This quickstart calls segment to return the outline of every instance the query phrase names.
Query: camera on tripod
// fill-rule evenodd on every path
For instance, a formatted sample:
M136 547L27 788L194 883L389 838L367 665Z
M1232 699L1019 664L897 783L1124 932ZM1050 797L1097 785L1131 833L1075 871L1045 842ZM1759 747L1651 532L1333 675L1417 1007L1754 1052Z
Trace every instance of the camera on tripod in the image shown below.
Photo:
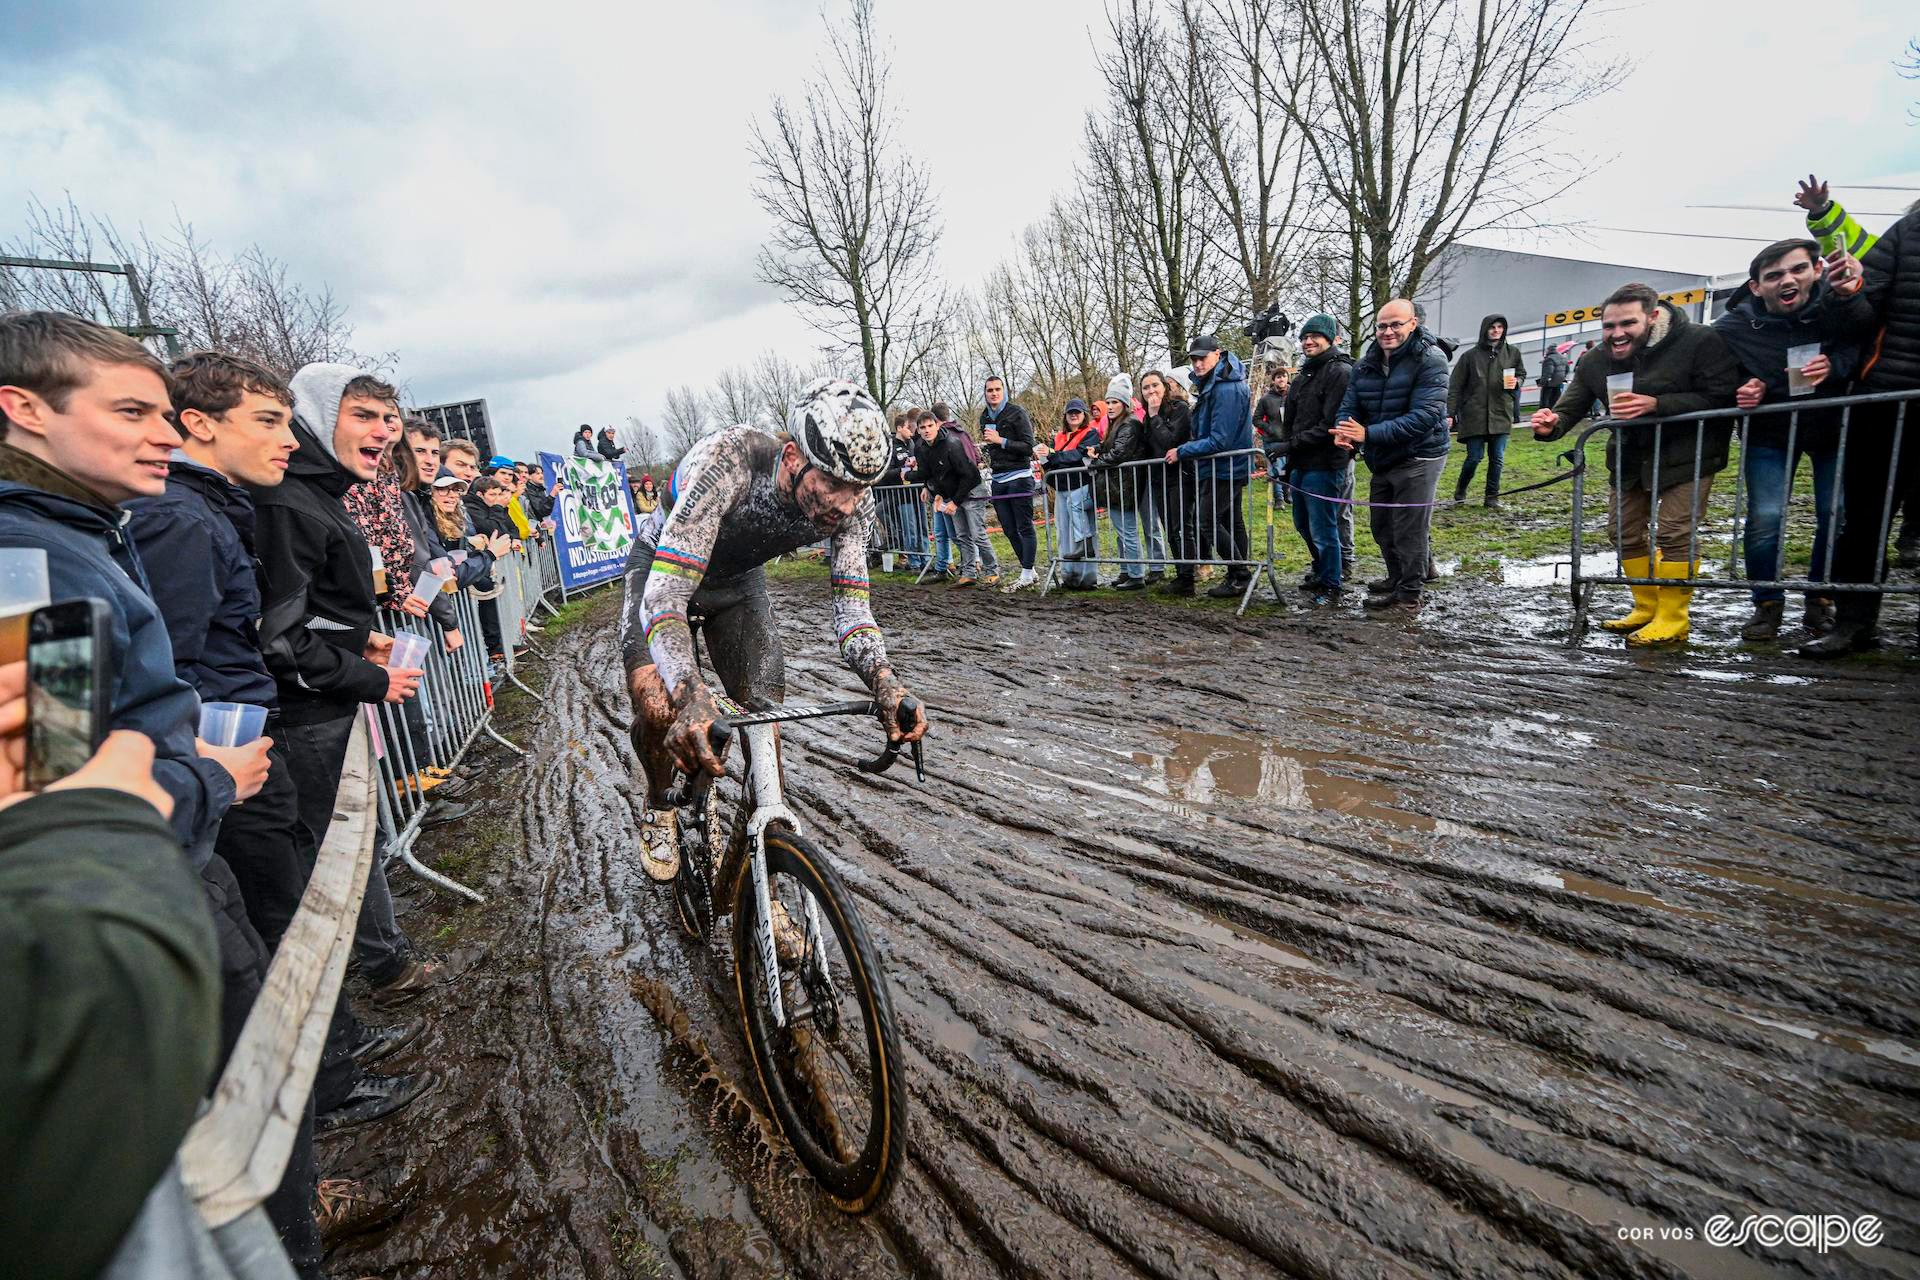
M1241 332L1252 340L1255 358L1263 358L1279 352L1281 339L1290 332L1293 323L1274 303L1255 315L1250 322L1242 327Z

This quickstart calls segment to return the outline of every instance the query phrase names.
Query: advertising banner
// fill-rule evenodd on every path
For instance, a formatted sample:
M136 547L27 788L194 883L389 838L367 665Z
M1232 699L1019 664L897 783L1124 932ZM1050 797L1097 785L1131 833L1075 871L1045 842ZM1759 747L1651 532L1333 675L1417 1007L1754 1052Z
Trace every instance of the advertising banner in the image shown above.
M551 490L557 482L561 487L555 498L555 549L562 585L570 592L620 577L633 542L635 521L624 465L596 457L562 456L543 452L538 455L545 485Z

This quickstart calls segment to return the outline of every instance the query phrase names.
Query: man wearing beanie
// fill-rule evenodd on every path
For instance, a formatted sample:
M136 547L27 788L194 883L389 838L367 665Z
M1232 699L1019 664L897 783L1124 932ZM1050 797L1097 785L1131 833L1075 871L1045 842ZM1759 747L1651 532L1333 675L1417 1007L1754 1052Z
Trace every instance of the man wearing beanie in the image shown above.
M1164 575L1166 551L1159 524L1154 490L1145 474L1146 466L1126 464L1143 463L1150 457L1144 415L1135 410L1132 379L1122 372L1109 381L1104 401L1109 425L1105 441L1091 467L1098 478L1095 502L1106 507L1115 527L1124 570L1110 586L1117 590L1141 590ZM1142 535L1148 543L1144 562L1141 556Z
M1187 541L1192 555L1199 560L1213 559L1227 563L1227 577L1206 594L1220 599L1243 595L1252 579L1248 534L1240 502L1251 471L1252 415L1244 365L1209 335L1192 339L1188 352L1193 403L1191 439L1166 455L1169 464L1185 464L1181 480L1196 494L1193 537ZM1194 565L1182 565L1175 586L1179 594L1191 594Z
M1334 441L1332 434L1351 374L1353 359L1337 347L1337 327L1330 316L1322 314L1310 318L1300 329L1300 342L1304 360L1289 388L1278 433L1279 453L1285 456L1286 482L1297 489L1293 523L1310 550L1312 568L1302 584L1318 606L1339 605L1344 578L1351 570L1350 558L1343 552L1340 523L1352 506L1335 500L1350 496L1351 455Z

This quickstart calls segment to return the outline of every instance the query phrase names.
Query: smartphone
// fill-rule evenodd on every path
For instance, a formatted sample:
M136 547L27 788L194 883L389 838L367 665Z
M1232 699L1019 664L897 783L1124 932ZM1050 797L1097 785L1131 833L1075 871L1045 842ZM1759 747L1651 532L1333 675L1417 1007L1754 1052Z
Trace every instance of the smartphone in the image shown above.
M57 602L34 611L28 622L27 666L28 694L27 787L37 790L68 776L84 766L98 748L107 731L109 682L106 667L112 616L108 605L100 599L86 598Z

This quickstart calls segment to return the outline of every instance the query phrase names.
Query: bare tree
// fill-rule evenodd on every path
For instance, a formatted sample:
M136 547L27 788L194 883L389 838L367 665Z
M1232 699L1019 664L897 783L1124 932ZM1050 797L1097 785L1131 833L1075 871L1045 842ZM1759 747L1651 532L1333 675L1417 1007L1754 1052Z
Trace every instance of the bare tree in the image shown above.
M345 311L326 286L315 290L291 278L288 267L255 245L234 258L224 257L197 237L190 223L178 220L169 238L157 243L144 233L124 235L108 220L86 216L69 196L64 204L52 207L36 199L29 202L24 233L4 247L8 256L132 264L143 283L153 324L177 329L182 348L219 350L252 358L288 377L305 363L339 360L386 373L398 361L394 352L370 357L355 351ZM95 273L0 267L0 308L19 309L38 307L64 311L123 328L140 322L132 293L120 278Z
M708 394L707 403L711 415L722 426L728 426L752 423L759 412L760 406L753 377L747 368L736 366L729 366L721 370Z
M655 432L637 415L629 415L626 419L626 427L618 432L618 443L626 449L625 460L631 473L642 471L651 472L661 466L660 445Z
M759 276L801 307L824 333L858 353L867 389L884 405L937 344L946 308L945 294L935 272L934 254L941 232L927 170L899 147L897 111L888 97L889 68L876 41L872 0L852 0L850 23L828 26L832 57L804 87L798 103L775 96L767 122L754 125L751 155L757 170L754 195L775 225L759 260Z
M1565 190L1575 169L1560 163L1554 117L1617 81L1616 67L1595 57L1577 38L1593 0L1301 0L1289 9L1307 56L1297 61L1277 57L1271 64L1285 91L1279 100L1311 156L1311 172L1347 226L1351 270L1349 324L1393 297L1416 295L1448 248L1468 236L1496 227L1545 226L1538 208Z
M784 424L792 407L808 384L818 378L831 375L831 368L823 362L816 362L810 369L770 349L761 353L754 361L751 372L755 401L775 422Z
M1100 63L1107 101L1088 118L1082 189L1092 193L1100 209L1114 217L1137 263L1150 311L1174 359L1183 359L1190 339L1214 328L1224 311L1222 265L1211 245L1218 241L1218 203L1200 191L1207 161L1199 114L1200 79L1211 72L1211 59L1194 57L1175 45L1152 0L1116 0L1108 12L1108 35Z
M676 465L692 446L714 429L701 396L689 386L683 386L666 392L661 432L664 452L671 460L671 465Z

